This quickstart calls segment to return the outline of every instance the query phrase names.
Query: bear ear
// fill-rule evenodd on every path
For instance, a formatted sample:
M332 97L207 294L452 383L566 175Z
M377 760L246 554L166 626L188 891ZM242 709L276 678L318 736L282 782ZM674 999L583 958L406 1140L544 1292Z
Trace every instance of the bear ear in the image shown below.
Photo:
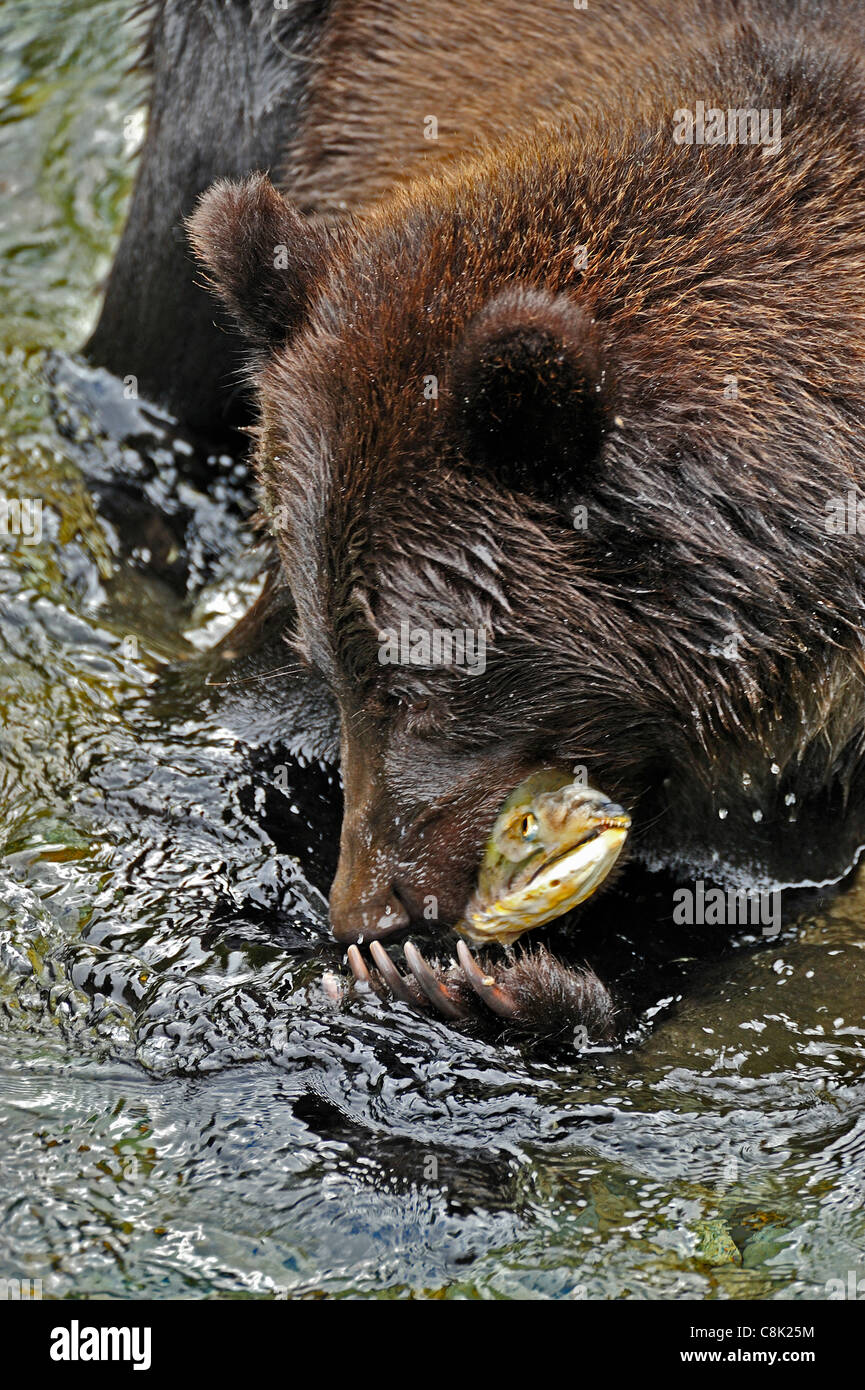
M256 174L241 182L219 180L204 193L186 225L192 247L208 273L209 283L226 305L251 343L258 348L271 348L288 341L303 320L314 285L327 261L332 242L326 226L308 221L278 193L265 174Z
M606 422L606 376L599 336L592 320L570 297L528 287L507 288L488 303L470 323L453 359L450 386L460 448L471 463L479 463L507 484L535 494L553 494L598 454Z

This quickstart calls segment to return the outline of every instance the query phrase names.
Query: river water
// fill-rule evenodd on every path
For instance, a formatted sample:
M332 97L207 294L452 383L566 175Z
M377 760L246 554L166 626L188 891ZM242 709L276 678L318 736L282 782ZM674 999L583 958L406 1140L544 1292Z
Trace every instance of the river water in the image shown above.
M327 936L326 896L339 820L338 774L305 744L303 689L269 683L228 690L208 684L211 645L258 591L263 556L252 538L242 475L230 459L211 459L207 486L184 482L189 445L168 423L77 363L121 223L142 130L143 79L130 68L137 38L108 0L9 0L0 13L0 398L0 494L42 500L41 536L0 535L0 1278L40 1280L43 1297L241 1296L823 1298L865 1274L865 927L865 884L797 903L778 939L669 929L669 890L648 875L622 896L605 898L591 927L561 927L560 940L620 978L635 1004L635 1026L626 1046L586 1053L479 1028L465 1031L363 998L337 1008L320 982L345 966ZM274 783L273 739L283 739L278 785Z

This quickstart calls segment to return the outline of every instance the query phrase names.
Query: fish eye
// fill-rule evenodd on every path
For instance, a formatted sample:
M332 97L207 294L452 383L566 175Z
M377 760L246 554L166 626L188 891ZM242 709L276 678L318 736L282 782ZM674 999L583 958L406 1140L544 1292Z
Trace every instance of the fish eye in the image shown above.
M536 819L533 814L528 813L522 817L520 824L520 832L524 840L532 840L537 837L538 829L538 824Z

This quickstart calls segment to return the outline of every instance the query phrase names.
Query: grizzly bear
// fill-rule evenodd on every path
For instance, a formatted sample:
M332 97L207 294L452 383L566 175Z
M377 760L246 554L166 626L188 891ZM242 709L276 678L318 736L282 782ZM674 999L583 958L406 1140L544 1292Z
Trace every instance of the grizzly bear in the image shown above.
M339 703L345 811L330 917L339 942L368 943L430 917L448 929L463 913L492 824L509 791L537 768L581 769L632 817L631 855L717 881L770 887L840 878L864 843L863 550L857 525L829 524L865 472L865 51L856 3L638 0L628 5L507 0L482 9L454 0L427 7L395 0L289 6L276 45L294 82L291 121L239 182L222 178L201 198L188 227L208 280L243 332L259 415L255 467L293 609L295 647ZM412 630L484 634L484 662L383 663L381 634Z

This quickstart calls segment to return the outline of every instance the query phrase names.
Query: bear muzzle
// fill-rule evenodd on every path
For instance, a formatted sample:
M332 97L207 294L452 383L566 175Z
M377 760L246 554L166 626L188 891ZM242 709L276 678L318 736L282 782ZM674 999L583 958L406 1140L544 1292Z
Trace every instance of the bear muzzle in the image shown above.
M372 889L343 869L343 859L330 893L330 916L333 935L338 942L359 944L385 938L407 927L410 921L409 913L392 888Z

